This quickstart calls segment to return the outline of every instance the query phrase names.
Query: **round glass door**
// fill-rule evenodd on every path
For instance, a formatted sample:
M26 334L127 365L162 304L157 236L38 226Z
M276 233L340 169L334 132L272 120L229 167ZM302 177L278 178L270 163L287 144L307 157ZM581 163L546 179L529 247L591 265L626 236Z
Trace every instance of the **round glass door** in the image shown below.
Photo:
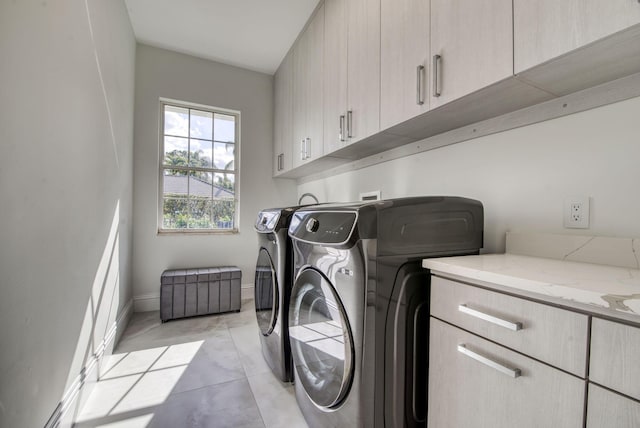
M262 334L266 336L272 332L276 323L278 307L278 289L275 270L269 253L263 248L260 248L259 254L256 266L254 296L257 321Z
M300 274L293 287L290 306L289 331L292 353L297 375L297 380L301 382L308 395L317 406L329 408L339 405L348 392L352 382L354 357L352 336L343 306L334 288L321 273L313 269L306 269Z

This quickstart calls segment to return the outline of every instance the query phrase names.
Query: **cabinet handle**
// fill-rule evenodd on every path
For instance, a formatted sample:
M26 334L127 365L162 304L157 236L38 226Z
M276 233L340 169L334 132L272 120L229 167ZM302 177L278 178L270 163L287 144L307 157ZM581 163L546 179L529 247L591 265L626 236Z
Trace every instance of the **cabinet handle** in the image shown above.
M513 331L518 331L522 329L522 323L518 322L512 322L499 318L493 316L476 310L471 308L464 304L458 305L458 310L461 312L482 320L495 324Z
M422 85L423 87L424 72L425 68L422 64L417 66L416 75L417 88L416 89L416 102L419 106L424 104Z
M305 160L306 159L305 155L306 157L305 147L306 149L305 141L307 140L303 139L300 142L300 148L301 160Z
M433 75L433 96L438 98L441 94L441 67L442 59L441 55L437 54L433 56L432 77Z
M513 378L518 378L521 374L521 370L517 368L513 368L507 367L488 358L479 354L468 349L465 344L460 344L457 348L459 352L487 366L492 368Z
M310 145L311 141L310 138L307 137L305 140L305 159L309 159L311 158L310 149Z
M343 142L345 141L344 136L344 129L345 115L340 115L339 120L339 139L342 143Z
M278 171L280 171L284 169L284 163L283 161L284 157L284 153L281 153L278 157Z
M347 138L352 138L352 120L353 122L352 115L352 110L348 110L347 113Z

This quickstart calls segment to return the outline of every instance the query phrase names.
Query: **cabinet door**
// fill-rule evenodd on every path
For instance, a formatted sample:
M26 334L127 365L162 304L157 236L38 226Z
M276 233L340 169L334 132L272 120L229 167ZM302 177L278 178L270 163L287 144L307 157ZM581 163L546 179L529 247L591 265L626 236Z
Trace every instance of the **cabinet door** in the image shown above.
M380 0L348 0L348 25L347 29L348 51L348 93L347 100L348 104L347 121L350 125L350 138L348 143L353 143L378 132L380 128L379 118L380 112Z
M317 10L317 11L302 35L294 47L293 78L293 167L298 166L319 157L323 154L322 136L323 132L323 92L323 51L324 17L324 5Z
M325 155L346 145L347 70L347 25L346 16L347 0L325 0L324 63L324 150Z
M636 24L640 23L640 4L635 0L514 0L514 69L516 74L561 55Z
M307 101L308 97L306 79L307 81L307 70L309 66L309 36L307 30L302 35L294 46L293 51L293 77L292 79L293 101L292 105L293 109L292 115L293 119L292 166L296 167L304 163L304 140L308 138L307 129Z
M380 129L386 129L429 110L429 58L429 39L430 31L429 0L381 0L381 68Z
M432 94L431 109L512 76L513 72L513 59L512 0L431 0L431 56L439 55L436 70L432 70L432 79L437 76L439 95L437 91Z
M592 321L589 377L591 381L625 394L640 401L640 328L593 317Z
M587 410L587 428L603 428L607 427L624 428L636 428L640 426L640 402L635 401L623 396L590 383L589 388Z
M293 134L292 123L293 108L292 110L292 56L291 51L283 60L274 77L274 174L279 175L291 169L292 163L291 155Z
M429 385L428 406L428 427L433 428L449 427L482 428L527 428L550 427L560 428L583 427L583 418L585 394L585 381L471 334L431 317L430 326ZM519 369L519 377L512 377L506 372ZM501 366L505 371L500 371Z
M318 9L307 30L309 34L309 38L307 47L309 51L306 85L307 85L307 132L309 140L307 148L307 152L308 160L315 159L323 155L323 67L324 19L325 15L324 10L324 5Z

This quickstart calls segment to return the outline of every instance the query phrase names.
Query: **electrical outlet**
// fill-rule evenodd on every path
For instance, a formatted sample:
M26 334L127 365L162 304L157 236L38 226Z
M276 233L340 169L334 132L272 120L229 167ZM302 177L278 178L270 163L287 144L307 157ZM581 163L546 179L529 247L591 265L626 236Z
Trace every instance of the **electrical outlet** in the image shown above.
M564 200L564 227L568 228L589 229L590 209L589 197L571 197Z

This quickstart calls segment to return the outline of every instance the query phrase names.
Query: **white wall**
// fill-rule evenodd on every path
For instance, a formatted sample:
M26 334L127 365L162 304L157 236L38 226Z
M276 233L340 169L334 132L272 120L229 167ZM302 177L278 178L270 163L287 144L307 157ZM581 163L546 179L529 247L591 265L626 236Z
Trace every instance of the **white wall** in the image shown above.
M144 45L138 45L136 71L135 141L134 152L134 297L136 310L150 310L159 308L160 275L166 269L228 265L236 265L242 269L243 284L252 284L257 253L257 236L252 226L260 209L275 206L288 205L297 201L294 181L272 179L273 80L271 76ZM240 173L239 234L157 235L159 144L159 101L161 97L241 111Z
M130 269L131 247L133 114L135 41L123 0L60 0L56 1L3 1L0 5L0 141L1 149L0 188L0 427L43 427L104 338L131 297Z
M504 235L507 230L529 230L562 233L583 233L588 231L563 228L563 200L570 195L591 196L591 226L587 234L640 238L640 97L629 100L568 116L452 145L299 185L297 193L312 192L322 201L342 201L357 200L360 192L381 189L383 198L425 195L458 195L477 199L483 202L485 210L485 252L504 252Z

